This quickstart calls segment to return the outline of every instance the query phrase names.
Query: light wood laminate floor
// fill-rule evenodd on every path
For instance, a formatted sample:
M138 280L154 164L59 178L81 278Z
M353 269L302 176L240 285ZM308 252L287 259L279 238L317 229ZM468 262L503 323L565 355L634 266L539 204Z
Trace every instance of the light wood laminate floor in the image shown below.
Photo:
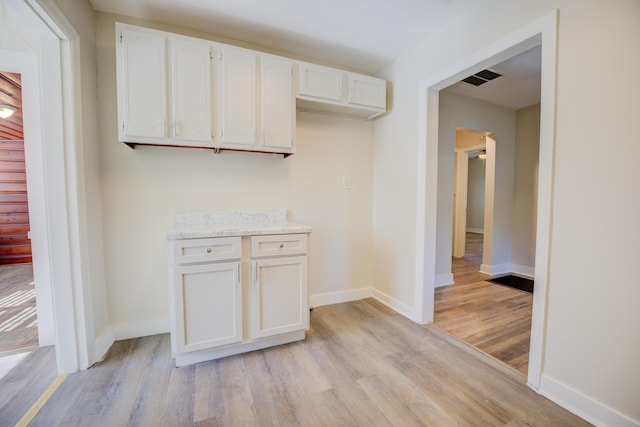
M464 258L453 258L452 267L455 284L437 288L435 294L434 324L455 336L502 361L526 375L528 364L533 295L527 292L487 282L489 276L478 272L482 261L482 234L467 233L467 244Z
M35 288L32 263L0 265L0 356L27 350L32 350L38 347L38 335Z
M117 342L104 361L89 370L69 375L33 420L31 426L72 425L111 426L259 426L263 425L298 426L587 426L585 422L530 389L522 376L514 370L431 325L417 325L372 299L319 307L311 313L311 327L304 341L175 369L170 356L169 335L162 335Z

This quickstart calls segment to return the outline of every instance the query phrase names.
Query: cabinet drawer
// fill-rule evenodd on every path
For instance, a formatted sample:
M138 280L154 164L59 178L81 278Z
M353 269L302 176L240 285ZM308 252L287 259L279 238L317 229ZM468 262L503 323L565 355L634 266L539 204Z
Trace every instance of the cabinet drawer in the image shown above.
M176 240L173 244L173 264L179 264L205 262L213 261L241 259L241 237L237 237L226 237L199 239L194 239Z
M251 258L290 255L302 255L307 253L307 234L284 234L282 235L273 235L251 236Z

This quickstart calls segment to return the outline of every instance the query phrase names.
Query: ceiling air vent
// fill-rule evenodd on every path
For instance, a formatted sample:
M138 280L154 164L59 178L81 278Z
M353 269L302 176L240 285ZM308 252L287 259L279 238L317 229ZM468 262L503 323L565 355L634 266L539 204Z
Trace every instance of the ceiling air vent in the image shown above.
M477 73L462 80L467 83L471 84L475 86L479 86L502 75L490 70L486 69Z

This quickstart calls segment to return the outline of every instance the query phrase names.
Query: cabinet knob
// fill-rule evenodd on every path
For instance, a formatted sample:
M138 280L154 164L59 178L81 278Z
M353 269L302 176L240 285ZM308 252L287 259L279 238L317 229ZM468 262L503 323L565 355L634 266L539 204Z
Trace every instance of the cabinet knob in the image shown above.
M280 244L279 248L282 249L284 246L284 244Z
M207 248L206 252L209 253L213 252L212 251L212 249L211 248Z

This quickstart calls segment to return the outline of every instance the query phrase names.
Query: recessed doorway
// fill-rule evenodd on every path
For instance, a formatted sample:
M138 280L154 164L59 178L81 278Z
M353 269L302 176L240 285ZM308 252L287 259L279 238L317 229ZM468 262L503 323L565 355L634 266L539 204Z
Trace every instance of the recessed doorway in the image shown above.
M418 194L417 214L419 219L418 228L420 236L416 253L417 268L415 317L418 322L433 322L435 290L438 279L438 234L442 228L438 213L440 165L439 135L442 131L440 124L439 106L442 100L439 92L469 75L513 57L541 45L540 132L537 188L535 271L536 290L533 301L530 354L527 381L534 390L540 387L542 370L546 320L551 207L551 197L555 110L555 66L557 31L557 12L554 11L500 39L473 55L461 59L441 72L426 77L420 82L419 89L420 108L418 134L420 152L418 168L420 190ZM449 233L453 225L449 224Z

